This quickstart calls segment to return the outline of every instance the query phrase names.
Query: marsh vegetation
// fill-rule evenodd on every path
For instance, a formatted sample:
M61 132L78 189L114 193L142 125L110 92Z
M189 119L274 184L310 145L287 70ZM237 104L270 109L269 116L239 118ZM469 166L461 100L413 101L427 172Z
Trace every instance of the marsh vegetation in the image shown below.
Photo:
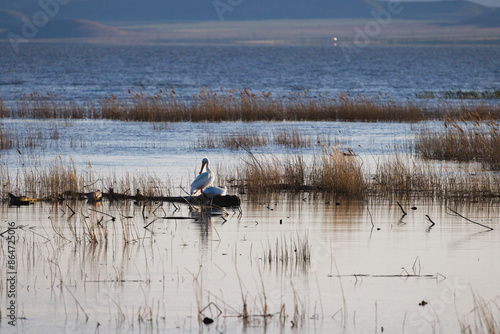
M204 89L188 98L178 97L175 90L159 90L156 94L128 91L128 98L120 99L113 95L104 97L97 101L86 101L78 103L66 99L51 92L34 92L24 95L16 104L7 107L0 99L0 108L3 117L35 118L40 119L103 119L129 121L168 122L205 122L242 121L246 122L265 121L366 121L417 122L427 120L459 120L463 115L474 113L482 117L488 117L496 120L500 119L500 106L496 103L487 103L482 101L455 103L441 100L437 103L421 103L409 100L397 101L382 94L372 97L346 92L331 97L328 93L315 95L308 91L296 92L280 95L264 91L256 92L248 88L226 90L221 87L218 91Z

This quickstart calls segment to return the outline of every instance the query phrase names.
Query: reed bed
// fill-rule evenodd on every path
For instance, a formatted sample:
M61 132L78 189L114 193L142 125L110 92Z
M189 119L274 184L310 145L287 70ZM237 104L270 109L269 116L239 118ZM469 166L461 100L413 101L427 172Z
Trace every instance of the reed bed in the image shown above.
M400 153L396 148L388 157L379 158L375 168L364 166L364 159L347 147L329 147L319 154L307 159L300 154L272 155L255 156L250 153L239 165L221 166L217 169L220 183L233 186L232 191L252 195L263 195L284 192L298 193L305 192L359 199L376 196L386 198L419 197L472 200L491 198L500 198L500 175L496 172L486 171L482 169L480 164L463 164L438 161L431 163L412 155ZM37 198L57 198L61 195L87 193L100 189L105 192L111 191L128 195L159 196L172 196L174 186L171 180L165 180L154 174L149 173L117 175L113 173L101 176L90 166L78 171L72 160L64 161L59 157L47 167L40 167L40 161L20 161L26 166L17 170L12 175L6 165L0 165L0 198L7 198L8 193Z
M301 134L298 129L288 128L283 128L272 134L264 134L256 131L244 130L224 135L213 134L213 131L208 130L203 136L199 136L194 146L195 149L206 148L228 148L232 150L236 150L272 146L280 146L293 149L300 148L309 148L317 146L326 147L344 144L348 142L330 134L317 134L315 138Z
M283 157L274 156L257 158L252 155L252 159L246 160L242 168L241 177L245 180L246 184L240 184L250 193L266 193L280 190L301 191L315 191L351 197L364 197L367 185L362 169L362 163L349 148L340 149L333 147L324 150L323 155L314 157L312 163L308 166L301 155L291 155Z
M500 197L500 174L482 170L481 166L472 164L452 165L442 162L430 163L415 156L401 153L397 148L387 157L379 158L374 169L363 166L363 159L347 147L331 147L306 162L302 155L268 156L250 156L237 168L219 171L219 177L236 186L239 192L255 195L262 195L285 191L292 192L307 192L327 194L349 198L361 199L374 196L388 198L414 197L447 198L458 200L475 200Z
M44 135L41 130L35 131L32 129L28 129L26 135L21 135L17 129L4 129L0 128L0 150L6 150L14 148L21 149L26 149L24 148L32 149L40 146L40 142L44 139ZM53 139L58 140L58 134L57 137L53 137Z
M377 166L375 174L371 179L369 190L369 194L391 198L400 197L419 197L465 199L474 200L486 198L500 198L500 189L498 185L500 181L500 175L483 171L479 166L471 165L454 166L441 163L431 164L424 160L400 153L396 148L392 156L379 160Z
M8 116L8 110L3 101L0 95L0 118L3 118Z
M467 320L459 320L462 333L500 333L500 297L498 296L488 301L485 300L475 292L472 292L474 304L473 310L471 311ZM470 319L472 315L474 319Z
M293 269L298 269L306 270L310 267L311 261L311 244L309 243L307 234L302 237L297 233L295 238L291 237L289 240L283 237L280 239L277 238L274 244L269 243L262 257L269 267L270 268L274 267L285 272L288 268Z
M0 165L0 195L3 199L8 198L8 193L26 196L36 198L56 198L61 195L67 194L71 195L91 192L100 189L107 191L113 190L116 193L128 194L133 195L139 194L145 196L160 196L169 195L172 187L168 180L164 181L154 174L147 174L131 175L128 173L119 177L115 172L106 176L100 176L93 170L91 165L83 171L79 171L72 160L64 161L59 156L47 167L40 167L36 161L26 162L26 164L32 166L21 168L13 177L6 167Z
M311 174L312 176L311 183L315 189L324 192L331 192L338 195L345 195L349 197L354 197L361 198L365 196L367 186L367 182L362 167L362 161L350 148L346 147L340 149L337 147L332 147L324 150L323 154L318 158L314 158Z
M474 113L462 118L461 121L455 121L447 120L444 124L444 130L432 131L425 128L417 135L415 142L415 149L418 154L424 158L428 159L451 160L466 162L477 161L490 168L496 170L500 170L500 140L499 123L490 117L483 118L478 113Z
M90 101L79 103L65 100L50 92L45 93L35 92L23 96L14 107L7 108L0 98L0 110L3 117L40 118L108 119L128 121L173 122L200 122L243 121L247 122L260 121L381 121L414 122L433 119L459 119L464 113L477 112L483 115L490 114L493 119L500 119L500 104L475 103L447 104L442 101L437 105L426 104L422 105L415 102L397 102L387 97L379 95L375 98L366 96L356 95L347 92L332 96L325 94L314 95L308 91L279 95L268 92L255 92L248 88L224 90L221 86L219 90L208 90L204 88L198 93L189 98L178 97L174 90L168 91L161 90L154 94L129 91L128 97L120 99L113 95L102 98L98 102Z
M290 148L294 148L311 147L312 142L311 139L300 135L299 131L296 129L282 129L276 133L273 140L275 144Z
M272 144L269 137L256 131L252 131L246 130L226 135L218 135L209 130L205 135L199 137L194 147L195 149L202 148L207 148L224 147L233 150L238 150L242 147L248 148L263 147Z

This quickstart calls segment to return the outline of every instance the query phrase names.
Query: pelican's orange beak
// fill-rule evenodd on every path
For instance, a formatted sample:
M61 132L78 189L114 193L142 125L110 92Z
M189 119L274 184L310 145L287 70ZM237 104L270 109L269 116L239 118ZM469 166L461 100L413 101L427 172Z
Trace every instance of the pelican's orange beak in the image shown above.
M203 162L200 170L199 174L201 174L206 164L206 162Z

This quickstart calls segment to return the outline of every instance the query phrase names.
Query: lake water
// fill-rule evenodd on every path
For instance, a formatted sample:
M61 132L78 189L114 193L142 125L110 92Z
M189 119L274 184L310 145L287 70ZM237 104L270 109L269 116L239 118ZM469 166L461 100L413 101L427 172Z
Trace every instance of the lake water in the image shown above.
M403 204L409 214L401 220L401 210L391 201L382 201L369 203L342 201L337 205L301 196L280 196L258 203L243 196L242 215L229 209L226 218L200 216L183 207L178 211L166 203L163 208L168 217L193 217L198 219L154 220L165 215L154 204L146 208L120 203L97 206L69 203L77 213L72 216L68 207L41 204L17 208L2 206L2 232L10 220L17 223L18 287L18 330L22 332L68 331L82 333L91 331L106 332L245 332L249 333L328 332L366 333L397 332L419 333L440 332L459 332L461 322L474 326L473 293L489 301L500 293L496 278L500 275L498 263L500 238L498 220L500 209L498 205L483 203L459 205L455 208L465 215L496 228L489 232L458 217L447 214L444 203L414 201ZM101 236L95 245L89 241L86 227L98 222L108 231L108 242ZM305 264L294 258L296 250L306 242L310 245L311 260ZM291 259L268 262L267 254L277 248L289 250ZM198 310L210 305L202 314L215 320L210 327L198 322ZM243 312L242 294L247 303L248 321L239 317ZM1 283L5 286L5 260L2 260ZM430 229L424 214L431 216L436 225ZM3 331L11 332L4 320L0 325ZM115 221L93 209L117 217ZM420 307L422 300L430 304Z
M298 332L393 333L454 333L469 325L475 332L476 308L484 298L499 323L500 232L498 200L460 203L442 199L399 200L407 213L406 217L393 200L371 197L365 202L305 194L282 194L265 197L242 196L241 209L207 214L181 206L116 202L93 205L82 201L57 204L38 203L27 207L0 206L0 234L13 222L16 226L18 332L132 333L155 332L294 333ZM105 95L127 96L127 89L150 91L173 89L185 97L203 88L237 88L245 86L277 93L310 89L312 93L351 91L374 96L380 92L401 100L424 91L443 91L451 89L484 90L500 89L500 49L493 47L371 47L348 63L336 47L123 47L27 44L16 58L5 44L0 47L0 93L3 100L12 104L24 94L35 90L52 92L75 101L95 100ZM272 135L282 130L296 130L314 143L321 137L322 144L293 150L276 144L251 149L257 155L301 154L309 160L328 144L338 143L349 146L359 155L368 171L396 145L403 154L410 154L408 143L421 127L442 128L442 122L406 123L320 122L190 123L161 124L96 120L54 120L2 119L1 130L36 138L34 147L21 147L0 151L2 175L7 171L13 181L27 171L46 168L60 157L67 165L72 159L77 170L93 172L100 181L114 175L155 175L178 196L195 177L202 158L208 156L216 172L238 167L249 153L221 147L207 148L200 144L206 137L245 132ZM0 242L0 278L1 332L15 332L7 322L7 243L4 235ZM448 207L475 221L493 227L492 232L453 214ZM211 326L199 322L199 314L215 319ZM306 248L310 255L309 261L299 256ZM248 319L242 318L244 300L247 306ZM432 228L426 214L436 223Z
M345 92L347 90L364 95L376 96L379 92L398 99L411 98L424 91L471 90L481 91L500 89L500 47L421 46L417 47L393 46L368 47L346 59L339 47L329 46L285 47L267 46L230 46L132 46L46 45L28 44L21 47L19 53L15 54L7 43L0 46L0 96L7 102L15 101L25 93L51 91L64 98L79 101L91 99L95 100L106 95L127 96L128 89L149 92L156 92L161 89L173 89L181 96L189 96L200 91L202 87L217 89L221 86L225 89L249 87L257 91L269 91L276 93L310 90L312 94Z

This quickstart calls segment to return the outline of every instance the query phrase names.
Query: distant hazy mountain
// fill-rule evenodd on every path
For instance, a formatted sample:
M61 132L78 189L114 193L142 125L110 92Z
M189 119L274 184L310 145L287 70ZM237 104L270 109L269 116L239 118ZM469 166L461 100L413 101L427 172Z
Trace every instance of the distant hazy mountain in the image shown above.
M224 19L229 20L289 19L309 18L365 18L370 16L370 11L385 6L384 2L369 0L69 0L69 3L59 6L58 18L83 19L98 21L121 21L125 20L138 21L184 21L188 20L207 21ZM449 1L413 2L401 2L404 9L398 17L410 19L443 20L461 20L488 13L492 8L461 0L447 0ZM27 13L34 13L41 8L37 0L1 0L0 9L7 9Z
M114 37L123 35L124 33L114 28L98 23L86 20L76 19L71 19L53 20L46 23L42 28L32 25L25 27L26 21L22 19L28 17L20 12L0 10L0 39L7 39L13 37L8 33L13 33L17 36L13 39L22 38L73 38Z
M461 22L463 24L471 24L480 27L500 27L500 8L497 8L493 10L483 14L476 16L475 17L466 19Z
M36 15L45 12L50 14L51 20L36 34L35 38L64 38L120 35L121 32L108 26L118 22L123 26L126 22L205 21L234 20L299 19L352 18L372 18L372 13L387 7L388 3L383 1L363 0L44 0L45 6L40 5L39 0L3 0L0 4L0 40L10 32L20 33L27 20L34 22ZM461 0L450 0L446 1L412 2L401 2L402 11L393 17L398 19L423 20L446 24L472 24L478 26L500 26L500 9L488 7Z

